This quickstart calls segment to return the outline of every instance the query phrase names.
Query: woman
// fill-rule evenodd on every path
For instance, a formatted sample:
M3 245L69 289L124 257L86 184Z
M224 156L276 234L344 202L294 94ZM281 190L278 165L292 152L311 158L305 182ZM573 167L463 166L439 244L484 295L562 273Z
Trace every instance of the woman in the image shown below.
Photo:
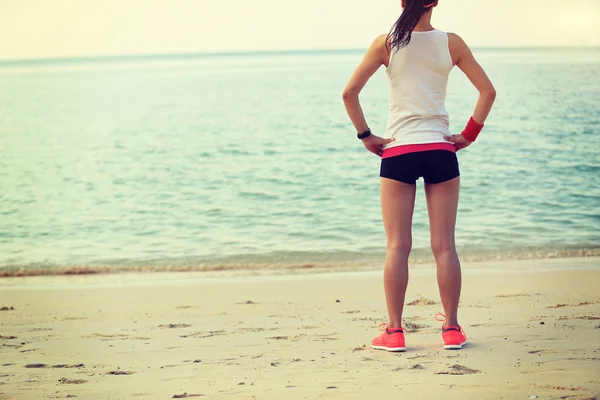
M402 0L403 12L388 35L382 35L374 41L342 93L346 109L365 147L371 152L382 157L380 176L381 205L387 240L387 253L384 272L384 284L389 320L383 334L372 341L373 348L391 351L405 351L405 340L402 325L402 316L408 279L408 259L412 244L411 229L417 179L423 176L430 224L430 240L437 267L437 278L442 304L445 311L442 334L445 349L461 349L468 341L459 323L457 314L461 289L461 271L454 238L460 179L456 152L472 144L481 130L495 100L495 89L484 71L474 58L469 48L458 35L435 30L431 24L432 11L438 4L438 0ZM480 93L473 115L461 135L451 135L449 131L449 117L444 105L449 72L456 65L463 71ZM369 129L359 102L359 92L381 65L386 65L389 84L389 121L384 137L375 136Z

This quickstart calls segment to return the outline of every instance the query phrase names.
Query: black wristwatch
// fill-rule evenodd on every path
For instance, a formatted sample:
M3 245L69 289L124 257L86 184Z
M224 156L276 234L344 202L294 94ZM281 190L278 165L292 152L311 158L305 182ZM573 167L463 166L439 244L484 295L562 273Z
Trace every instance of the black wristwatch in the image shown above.
M361 140L366 138L370 136L372 133L370 129L366 129L368 130L362 133L357 134L357 138Z

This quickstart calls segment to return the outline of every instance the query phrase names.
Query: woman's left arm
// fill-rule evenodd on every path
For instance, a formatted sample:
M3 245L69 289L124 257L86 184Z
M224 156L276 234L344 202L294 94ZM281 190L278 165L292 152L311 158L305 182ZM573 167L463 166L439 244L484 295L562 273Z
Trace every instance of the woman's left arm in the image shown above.
M359 94L373 74L383 65L387 65L389 61L389 56L387 42L388 35L380 35L372 44L366 53L361 63L355 71L344 89L342 97L348 114L358 133L366 132L369 128L359 101ZM393 141L393 139L384 139L375 135L371 135L362 140L366 148L375 154L381 156L382 152L382 146Z

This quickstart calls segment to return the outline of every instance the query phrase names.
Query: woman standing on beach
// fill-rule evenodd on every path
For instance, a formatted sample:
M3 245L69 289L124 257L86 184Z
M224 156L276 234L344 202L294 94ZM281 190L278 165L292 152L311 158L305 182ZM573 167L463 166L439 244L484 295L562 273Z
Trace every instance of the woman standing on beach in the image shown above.
M456 151L466 148L475 141L490 111L495 98L495 89L465 43L458 35L437 30L431 24L432 11L438 4L438 0L402 0L403 11L389 35L379 36L373 43L346 86L343 96L347 111L365 147L382 158L380 173L380 185L382 212L387 239L387 253L384 272L384 285L389 319L384 333L372 341L372 347L390 351L405 351L405 340L402 325L402 316L408 280L408 259L412 244L411 230L417 179L423 176L429 217L431 246L437 266L437 278L443 309L442 337L445 349L460 349L468 341L458 321L458 308L461 290L461 272L459 259L455 247L455 226L459 193L460 177ZM450 135L448 113L444 107L449 73L456 64L481 93L473 114L461 135ZM364 117L358 96L363 87L381 65L386 65L389 85L389 120L384 138L372 134Z

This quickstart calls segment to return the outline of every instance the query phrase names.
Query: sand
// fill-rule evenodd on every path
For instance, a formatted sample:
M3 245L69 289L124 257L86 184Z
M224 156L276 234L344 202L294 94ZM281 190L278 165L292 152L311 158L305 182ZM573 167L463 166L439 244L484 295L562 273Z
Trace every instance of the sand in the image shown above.
M369 349L370 340L378 334L377 325L386 320L380 271L289 273L277 275L159 274L128 274L80 277L7 278L0 281L0 371L0 399L80 398L85 399L169 399L173 398L242 399L364 399L368 398L471 399L594 399L600 394L600 259L513 262L504 270L501 264L482 263L464 266L464 284L460 320L471 342L463 351L446 351L441 347L440 324L432 318L441 309L432 267L423 267L412 274L407 297L405 324L414 331L407 335L407 353L390 353Z

